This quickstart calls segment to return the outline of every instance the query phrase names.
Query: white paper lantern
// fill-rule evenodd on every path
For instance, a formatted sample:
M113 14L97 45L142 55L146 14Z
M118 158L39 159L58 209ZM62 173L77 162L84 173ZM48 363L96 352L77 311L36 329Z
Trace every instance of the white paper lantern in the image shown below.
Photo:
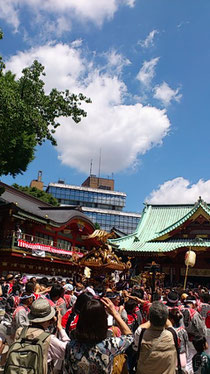
M195 265L196 259L196 254L195 252L190 250L191 251L187 251L185 257L185 265L188 266L193 267Z

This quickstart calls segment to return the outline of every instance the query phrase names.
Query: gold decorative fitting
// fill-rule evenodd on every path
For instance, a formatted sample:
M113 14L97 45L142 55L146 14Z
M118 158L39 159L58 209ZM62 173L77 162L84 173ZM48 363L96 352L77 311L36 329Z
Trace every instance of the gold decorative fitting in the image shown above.
M83 256L81 259L78 259L77 264L81 266L87 267L95 270L99 269L107 271L113 270L117 270L121 271L130 269L132 265L130 261L127 261L127 263L123 263L121 258L118 257L114 252L110 244L107 243L107 239L113 235L101 230L95 230L92 234L87 237L89 239L96 238L102 245L98 248L93 247L91 251Z

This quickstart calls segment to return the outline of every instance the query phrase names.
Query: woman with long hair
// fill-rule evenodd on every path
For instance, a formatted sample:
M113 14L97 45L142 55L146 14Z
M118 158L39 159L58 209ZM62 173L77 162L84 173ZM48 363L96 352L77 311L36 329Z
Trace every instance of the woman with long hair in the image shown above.
M65 363L65 373L72 374L99 374L110 373L112 372L113 362L115 356L125 352L125 351L133 341L133 336L131 331L116 310L113 304L109 299L105 297L101 299L93 298L86 303L79 314L79 319L76 328L72 337L66 348ZM108 314L113 316L121 331L122 335L119 337L107 337L108 324L107 320Z
M78 296L76 301L72 308L70 308L62 318L62 327L66 329L65 330L68 336L70 336L71 332L71 331L75 329L79 318L79 314L81 310L85 304L87 302L93 298L93 295L89 292L83 292Z

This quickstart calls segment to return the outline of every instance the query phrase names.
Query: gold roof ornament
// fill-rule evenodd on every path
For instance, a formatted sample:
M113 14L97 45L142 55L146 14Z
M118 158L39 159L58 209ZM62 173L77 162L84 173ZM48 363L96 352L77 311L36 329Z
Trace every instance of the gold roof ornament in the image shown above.
M113 237L114 233L108 233L102 230L95 230L92 234L87 237L87 239L91 239L95 238L98 242L102 243L99 248L92 247L94 248L86 254L78 261L78 265L86 267L93 269L98 269L106 271L120 270L118 271L128 270L131 266L131 262L127 260L127 263L122 262L122 258L118 257L113 250L111 245L106 242L111 237Z
M114 238L112 237L116 235L113 233L109 233L104 230L95 230L93 233L87 236L87 239L92 239L94 238L105 244L109 238Z

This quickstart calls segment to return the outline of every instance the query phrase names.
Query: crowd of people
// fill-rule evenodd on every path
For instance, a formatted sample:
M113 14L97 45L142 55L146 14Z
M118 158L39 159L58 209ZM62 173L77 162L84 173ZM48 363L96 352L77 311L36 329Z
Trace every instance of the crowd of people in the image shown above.
M8 274L0 279L0 370L6 374L18 373L55 374L100 374L105 373L122 374L173 374L177 373L198 374L210 374L210 293L208 288L200 286L183 290L181 286L165 288L157 287L154 293L149 287L131 283L127 280L117 282L113 279L102 279L98 282L83 278L78 280L73 277L68 279L44 277L40 278Z

